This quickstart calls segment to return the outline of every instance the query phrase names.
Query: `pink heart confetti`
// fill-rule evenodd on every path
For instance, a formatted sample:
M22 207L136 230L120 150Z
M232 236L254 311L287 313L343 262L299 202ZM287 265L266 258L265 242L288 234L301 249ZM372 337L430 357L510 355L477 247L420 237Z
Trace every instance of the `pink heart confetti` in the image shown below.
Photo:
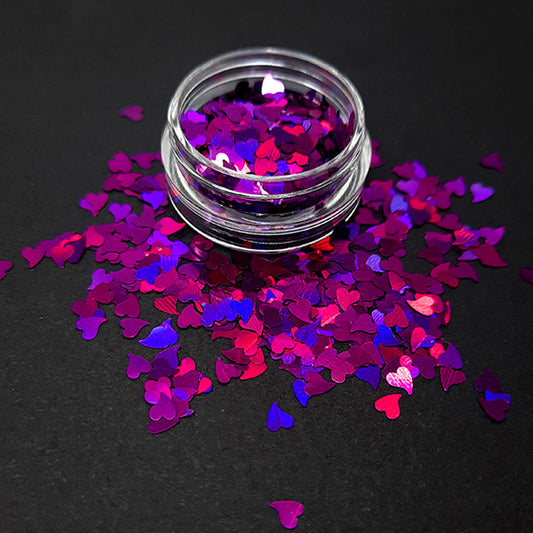
M413 389L413 378L408 368L401 366L394 372L388 373L385 377L386 381L392 386L402 388L411 396Z
M129 362L128 367L126 372L127 376L131 379L137 379L141 373L148 373L151 371L152 367L151 363L142 357L137 355L128 353Z
M28 268L32 268L38 264L41 261L45 254L45 250L38 246L35 248L27 247L23 249L21 253L22 257L28 261Z
M533 285L533 269L523 268L519 270L519 273L520 277L526 282L532 285Z
M494 193L494 189L490 187L486 186L479 182L470 185L470 191L473 197L472 203L477 203L485 200L491 197Z
M13 265L11 261L4 260L0 260L0 280L4 279L6 275L7 272L12 269Z
M138 122L143 120L143 108L139 105L134 105L121 109L119 113L120 116L128 119L134 122Z
M374 405L377 411L384 412L385 414L390 420L397 419L400 415L399 401L402 395L403 394L390 394L376 400Z
M283 527L287 529L293 529L297 527L298 523L298 517L304 513L304 506L300 502L287 500L275 501L270 503L270 506L278 512L280 522Z

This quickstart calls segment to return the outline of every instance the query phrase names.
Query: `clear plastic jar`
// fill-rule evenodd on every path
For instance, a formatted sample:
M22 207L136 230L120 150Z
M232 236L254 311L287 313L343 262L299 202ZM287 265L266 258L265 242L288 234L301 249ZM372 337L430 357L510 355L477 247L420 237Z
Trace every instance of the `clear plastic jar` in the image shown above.
M330 234L336 224L349 218L356 209L371 159L370 139L366 130L363 106L360 96L350 80L330 65L309 55L278 48L251 48L232 52L216 57L194 69L179 85L169 105L167 123L162 136L162 156L172 203L184 220L199 233L220 244L237 250L270 253L289 251L317 242ZM200 108L209 101L234 89L239 80L247 80L252 83L263 79L268 71L288 89L302 93L314 90L325 96L344 122L353 125L353 131L346 147L331 160L311 170L296 174L279 176L259 176L226 169L208 159L190 144L180 126L180 118L185 111Z

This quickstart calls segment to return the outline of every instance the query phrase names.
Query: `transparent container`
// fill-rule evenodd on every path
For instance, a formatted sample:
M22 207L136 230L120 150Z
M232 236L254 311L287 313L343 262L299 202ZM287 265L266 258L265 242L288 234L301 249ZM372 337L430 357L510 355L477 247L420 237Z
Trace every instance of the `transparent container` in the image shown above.
M360 96L349 79L330 65L311 56L290 50L271 48L249 48L220 55L195 68L179 85L169 105L167 121L162 138L162 158L166 173L171 201L183 220L199 233L217 243L237 250L266 253L290 251L317 242L330 234L338 223L349 218L356 209L371 159L370 139L366 130L363 106ZM234 89L239 80L248 80L251 84L264 78L268 71L283 82L287 89L303 93L313 90L325 96L344 122L350 125L351 136L346 147L336 156L321 166L297 174L278 176L261 176L243 173L223 168L203 155L190 144L180 125L180 118L186 110L199 109L209 101Z

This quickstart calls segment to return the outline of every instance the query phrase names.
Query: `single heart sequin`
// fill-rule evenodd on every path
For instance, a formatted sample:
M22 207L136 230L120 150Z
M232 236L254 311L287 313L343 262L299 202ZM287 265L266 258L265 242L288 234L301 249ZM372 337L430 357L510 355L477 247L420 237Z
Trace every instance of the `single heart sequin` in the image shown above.
M400 415L399 401L402 395L403 394L390 394L376 400L374 405L376 409L381 412L384 412L387 417L392 420L398 418Z

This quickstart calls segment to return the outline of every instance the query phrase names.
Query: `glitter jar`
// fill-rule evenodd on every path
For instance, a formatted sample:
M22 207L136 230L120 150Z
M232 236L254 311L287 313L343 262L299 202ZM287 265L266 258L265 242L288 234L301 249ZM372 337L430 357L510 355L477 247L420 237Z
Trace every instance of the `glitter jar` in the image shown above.
M294 250L317 242L331 234L336 224L349 218L356 209L371 159L371 144L366 128L362 100L349 79L330 65L312 56L289 50L273 48L251 48L231 52L214 58L200 65L187 75L178 87L169 105L167 121L162 138L162 158L166 173L171 202L185 221L200 234L224 246L243 251L274 253ZM196 150L186 137L180 125L180 118L186 110L199 109L210 100L233 90L238 82L245 80L254 83L263 79L269 71L274 78L281 80L287 89L302 93L312 90L325 97L337 111L341 119L350 126L351 135L345 148L329 161L310 170L290 175L260 176L223 168Z

